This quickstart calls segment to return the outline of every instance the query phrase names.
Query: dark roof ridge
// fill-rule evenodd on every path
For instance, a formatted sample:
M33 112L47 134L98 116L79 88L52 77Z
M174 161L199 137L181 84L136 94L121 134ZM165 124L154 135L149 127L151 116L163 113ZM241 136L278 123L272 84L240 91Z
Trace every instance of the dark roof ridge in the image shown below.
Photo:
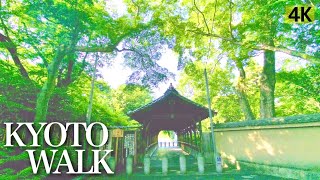
M160 101L164 99L171 94L174 94L183 100L188 102L196 106L201 108L208 109L208 108L195 102L194 102L191 100L181 95L180 94L173 86L171 82L170 85L163 95L149 103L134 110L129 112L128 113L129 116L136 112L137 112L150 106L155 103Z

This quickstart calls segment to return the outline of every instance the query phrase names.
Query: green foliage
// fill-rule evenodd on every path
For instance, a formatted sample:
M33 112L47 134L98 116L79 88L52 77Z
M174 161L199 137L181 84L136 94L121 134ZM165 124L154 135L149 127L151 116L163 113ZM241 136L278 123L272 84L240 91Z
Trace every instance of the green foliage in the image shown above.
M146 21L142 18L133 16L126 14L122 16L116 16L107 9L111 7L107 2L101 1L82 0L78 1L37 1L5 2L1 4L0 24L1 28L0 36L3 49L0 52L7 58L12 58L15 64L25 78L30 79L23 62L28 61L38 65L43 68L44 76L40 79L43 83L36 100L34 122L43 122L52 119L51 111L63 113L64 109L62 103L69 112L71 107L67 104L73 103L71 98L61 98L65 92L69 85L81 78L83 72L90 74L94 69L89 66L99 55L98 68L108 63L110 58L114 57L118 52L123 52L126 60L124 64L132 68L134 72L130 77L130 82L138 83L144 85L156 86L159 81L166 81L172 74L165 68L163 68L155 62L161 57L161 51L166 45L172 43L157 32L157 21ZM99 107L93 110L99 112L98 114L112 114L112 110L106 110ZM71 115L64 114L65 119L69 119ZM53 102L58 106L51 107ZM97 120L103 117L96 117ZM53 94L59 94L59 97ZM60 88L55 90L56 87Z
M312 66L307 66L306 68L302 68L290 71L285 70L278 72L277 77L277 85L278 89L276 92L276 97L278 97L277 102L278 100L277 109L277 113L279 116L283 116L299 114L303 113L306 114L319 112L320 106L320 78L319 74L320 70L320 65L314 65Z
M10 63L4 61L0 61L0 109L1 107L0 116L0 122L7 121L32 121L34 112L36 95L39 90L39 85L33 82L26 81L21 75L15 66Z
M39 92L41 86L37 80L37 76L42 76L42 71L34 71L40 74L34 73L31 81L26 79L21 76L17 68L9 62L0 61L0 95L1 99L0 104L2 110L0 114L1 121L14 122L19 122L32 121L35 114L34 110L37 92ZM95 83L94 92L93 108L92 117L92 121L99 121L109 126L116 125L128 125L136 123L128 120L130 120L126 113L139 107L151 101L152 97L149 89L145 87L136 85L124 85L114 90L109 87L105 82L99 80ZM56 88L49 103L48 116L48 121L73 122L85 122L85 118L88 105L88 100L90 89L91 78L87 74L83 73L80 78L67 87ZM1 137L0 165L4 165L11 162L18 163L21 161L28 161L28 156L26 152L12 156L13 149L4 147L2 141L4 138L4 129L1 128ZM11 177L14 179L41 179L47 175L42 171L36 175L32 174L31 166L18 172L11 169L5 169L0 172L0 179ZM62 150L67 149L73 152L68 146L62 146L57 156L61 155ZM71 156L72 162L76 161L76 154L74 153ZM58 141L59 135L52 137L53 142ZM37 69L40 67L29 65L28 69ZM47 153L50 154L50 148L46 148ZM58 161L59 157L54 159ZM43 170L44 168L39 168Z
M123 64L134 70L128 81L132 84L123 85L113 90L109 85L101 80L97 80L93 89L94 93L93 100L91 121L99 121L109 125L130 125L138 123L130 120L127 113L148 103L152 100L150 88L174 75L157 63L166 49L172 49L179 54L179 68L183 69L178 88L182 94L205 106L207 103L203 70L207 67L212 108L218 113L214 118L217 123L243 120L245 116L239 102L239 94L237 90L241 90L247 97L254 116L258 117L260 110L260 92L262 67L252 58L266 51L279 52L302 58L308 61L289 70L284 67L277 67L275 102L277 116L286 116L319 112L320 107L319 56L320 48L319 20L308 24L285 24L283 17L285 6L305 3L300 0L287 1L279 0L264 1L260 0L225 0L137 1L125 0L127 12L122 15L116 15L109 10L108 1L81 0L75 1L48 0L36 1L6 1L1 3L0 22L0 99L0 122L33 121L37 115L40 121L85 122L88 107L93 68L91 64L99 55L98 68L111 63L110 59L121 52L125 60ZM14 177L22 179L32 178L29 167L14 175L13 169L5 169L1 171L0 180ZM27 160L26 153L10 157L11 150L0 150L0 165L10 161ZM246 125L268 124L268 121L248 121ZM209 121L205 120L203 126L209 128ZM2 140L4 134L1 129L0 135ZM294 122L285 118L285 122ZM25 67L27 75L22 72ZM303 120L309 117L301 116ZM317 9L316 16L320 15ZM204 61L208 62L205 66Z
M33 121L35 113L34 109L37 93L39 92L41 84L37 83L38 76L42 76L42 72L38 71L39 75L34 74L31 78L35 81L29 81L22 77L15 66L8 62L0 61L1 64L0 69L0 93L0 105L2 110L0 113L0 121L17 122ZM108 125L123 125L127 124L129 119L126 113L139 107L151 101L151 91L144 87L135 85L120 86L117 90L112 90L104 81L97 81L94 90L93 112L92 121L100 121ZM83 73L79 79L66 88L62 87L56 89L49 103L48 116L48 121L73 122L85 122L85 117L87 109L90 86L90 77ZM38 69L34 66L30 66L30 69Z
M212 104L212 108L219 113L215 117L215 121L220 122L224 122L240 120L243 116L241 113L240 107L238 105L238 100L235 94L232 81L235 77L234 76L227 67L225 69L218 65L216 65L211 63L206 65L208 75L210 94ZM196 61L196 62L188 64L185 68L183 73L182 73L178 89L182 92L182 94L188 97L192 97L194 101L203 105L207 107L206 91L205 87L204 70L204 65L201 61Z
M113 107L118 111L120 111L126 114L130 112L131 111L135 110L144 105L147 104L152 101L151 91L147 88L142 86L131 84L127 84L129 85L123 85L112 91L112 100L111 102Z
M90 79L88 76L92 71L91 63L95 57L91 52L107 52L108 54L99 59L98 66L104 66L118 52L124 52L125 64L135 70L128 81L149 86L155 86L161 81L167 80L172 74L157 64L165 47L172 48L179 54L179 67L185 67L181 82L181 90L189 87L189 91L194 91L193 96L194 100L202 104L206 104L202 66L200 62L189 62L197 60L218 59L216 70L212 63L208 68L211 94L213 106L218 112L217 121L232 121L243 118L236 93L234 88L241 88L248 97L254 116L259 114L259 76L261 69L257 64L253 63L251 57L256 55L261 50L266 50L265 45L270 45L269 40L273 40L275 51L284 52L279 48L293 49L296 53L286 52L288 54L300 57L305 57L301 53L318 58L318 48L319 38L318 34L319 20L312 24L300 25L285 24L282 16L285 6L302 2L298 0L290 2L272 0L267 2L254 0L236 1L195 1L191 0L177 1L141 1L137 2L125 1L127 10L123 15L117 16L106 10L107 2L82 0L78 2L70 1L35 1L7 2L2 4L1 21L1 28L4 35L9 37L18 50L18 55L28 70L29 75L32 81L28 82L21 78L17 69L11 70L13 65L5 65L1 62L7 69L1 72L2 77L13 77L1 79L1 83L10 83L1 89L2 93L0 98L1 106L4 110L0 115L5 119L12 118L20 120L24 118L30 121L34 118L34 110L45 104L45 100L36 105L37 93L43 92L50 98L52 92L44 92L44 86L51 76L51 90L57 84L58 88L53 92L52 98L49 102L48 120L58 119L65 121L83 120L87 109ZM300 112L313 112L317 110L319 99L315 72L308 73L296 72L279 72L276 97L277 113L282 116ZM127 91L124 87L114 91L103 82L98 82L94 90L93 120L110 119L109 124L126 123L127 119L126 113L151 100L150 93L138 88L134 90ZM237 79L235 69L239 68L241 63L246 75L246 79ZM296 104L317 104L309 108L291 108ZM290 94L295 97L294 101L285 100L282 96ZM5 58L9 58L8 49L2 49L1 53ZM305 101L298 99L298 95L308 97ZM31 61L38 66L29 65L23 61ZM239 85L234 85L238 82L245 82ZM286 86L295 87L286 90ZM136 98L129 93L137 94ZM292 77L302 77L296 80ZM53 67L54 62L58 63Z
M256 118L260 115L265 116L273 116L274 88L274 69L273 62L269 64L265 63L263 68L252 69L252 58L262 53L268 52L269 62L274 60L273 56L275 52L280 52L305 59L311 64L315 64L319 63L319 21L307 24L287 24L284 20L285 7L289 5L304 4L304 2L299 0L289 1L291 2L284 1L272 0L267 2L256 0L238 0L234 1L214 0L199 1L191 0L185 0L183 1L174 1L166 2L160 1L143 3L153 14L155 18L162 20L162 32L169 37L174 37L176 41L176 45L174 49L180 56L179 62L181 66L187 65L186 69L188 70L188 62L198 60L216 62L222 66L226 63L230 64L231 72L237 74L235 70L239 71L241 75L237 82L232 81L231 83L237 83L236 88L244 91L237 96L232 97L233 101L228 99L221 100L221 102L227 101L236 106L238 102L235 99L239 97L242 102L246 95L249 103L244 106L248 109L251 109ZM239 112L227 117L236 120L233 118L243 119ZM299 113L315 112L314 105L310 111L305 109ZM198 81L191 86L193 87L200 86L196 83L204 85L203 81ZM277 93L283 91L278 89L284 87L278 83L276 88ZM284 115L281 109L277 109L277 115ZM280 108L278 99L276 99L276 107ZM224 106L216 101L214 105ZM242 104L241 110L248 112L243 106ZM215 80L223 84L225 81ZM289 110L285 115L291 114ZM319 10L316 10L316 14L319 14ZM214 93L215 87L211 87ZM240 110L237 106L236 112ZM229 106L224 107L230 110ZM261 96L259 101L259 91ZM313 104L310 100L308 104ZM206 93L200 93L204 96ZM185 82L189 78L185 78Z
M286 116L315 113L319 112L320 107L319 100L319 72L320 70L318 65L311 65L313 66L301 67L299 68L295 67L294 70L286 70L284 65L283 70L277 71L277 78L275 98L276 100L276 112L277 116ZM206 65L208 74L210 92L210 96L212 100L212 107L218 114L213 118L217 122L239 121L244 119L244 116L240 108L239 101L234 88L235 88L237 80L234 75L234 72L230 66L223 67L209 63ZM207 106L204 76L204 64L197 60L196 62L188 64L181 75L179 85L179 89L182 93L184 95L203 105ZM252 109L255 116L258 117L259 111L259 100L260 96L259 91L259 72L261 71L261 67L253 61L249 60L245 69L246 73L245 86L241 87L246 93ZM209 121L204 121L204 126L209 128Z

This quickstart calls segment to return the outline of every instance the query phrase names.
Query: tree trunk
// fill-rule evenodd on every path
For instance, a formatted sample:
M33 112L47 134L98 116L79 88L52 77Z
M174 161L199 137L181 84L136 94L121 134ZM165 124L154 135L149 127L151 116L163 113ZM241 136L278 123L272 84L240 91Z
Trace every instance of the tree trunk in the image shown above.
M13 43L9 37L4 35L0 33L0 41L6 48L9 52L15 64L19 69L21 75L26 78L30 80L29 76L26 70L22 64L18 56L17 49L16 45Z
M244 81L246 77L244 68L243 67L242 62L237 61L236 64L237 67L240 73L240 78L238 82L238 86L235 88L239 99L240 107L244 114L246 120L254 120L255 118L255 117L250 106L250 104L248 100L247 96L244 89L245 89L245 85L246 86Z
M58 77L57 87L66 87L72 83L73 82L72 75L73 70L74 66L74 60L69 58L68 66L67 71L65 75L65 77L63 77L63 72L62 68L59 72Z
M240 107L244 114L245 118L245 120L254 120L255 118L255 117L250 106L248 99L244 91L240 89L236 89L240 104Z
M88 109L87 107L86 122L87 126L91 123L92 107L93 103L94 91L95 82L96 78L96 74L98 61L98 54L96 54L95 62L94 63L93 76L91 80L91 86L89 100ZM87 155L86 167L89 168L91 168L90 167L92 160L91 148L89 144L85 143L84 143L83 147L86 151Z
M65 55L65 51L58 51L56 56L53 61L49 64L48 69L47 81L44 84L39 94L38 95L36 105L36 111L34 123L46 122L47 113L49 100L55 88L56 84L56 79L58 74L58 70L62 60Z
M263 69L261 74L260 85L260 118L270 118L275 116L274 94L275 88L275 81L276 83L275 74L275 53L274 51L266 50L264 53L264 64Z

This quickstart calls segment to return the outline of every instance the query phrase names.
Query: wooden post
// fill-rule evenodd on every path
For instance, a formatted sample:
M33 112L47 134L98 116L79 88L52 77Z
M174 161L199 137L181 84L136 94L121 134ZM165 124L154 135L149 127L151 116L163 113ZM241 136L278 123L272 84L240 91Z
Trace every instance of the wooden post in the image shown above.
M192 139L190 131L190 129L188 129L188 143L191 144L191 139Z
M4 137L3 135L3 143L6 143L6 133L3 133Z
M194 131L194 135L195 145L198 146L197 139L197 132L195 127Z
M182 137L182 141L185 142L185 133L183 131Z
M116 137L116 141L115 150L115 162L117 165L118 157L118 137Z
M137 132L135 129L134 134L134 164L137 164L137 159L138 155L137 154Z
M193 144L195 143L193 143L192 130L190 128L189 132L190 136L190 144L194 145Z
M106 145L106 149L113 149L112 144L113 136L112 135L112 131L109 131L109 137L110 137L107 144Z
M123 136L120 140L122 141L120 141L121 143L120 142L121 148L121 161L123 165L125 162L124 149L124 145L123 147L124 143L124 138Z
M202 125L201 120L198 125L199 125L198 129L199 127L199 132L200 138L199 136L200 142L200 152L204 151L201 149L203 149L202 146L203 135L202 132Z
M187 128L185 136L186 140L185 142L189 143L189 132Z
M189 138L188 139L189 135L188 137L188 131L186 129L185 136L185 142L186 142L190 141L188 140Z
M183 139L183 142L187 141L186 140L185 133L184 131L182 135Z

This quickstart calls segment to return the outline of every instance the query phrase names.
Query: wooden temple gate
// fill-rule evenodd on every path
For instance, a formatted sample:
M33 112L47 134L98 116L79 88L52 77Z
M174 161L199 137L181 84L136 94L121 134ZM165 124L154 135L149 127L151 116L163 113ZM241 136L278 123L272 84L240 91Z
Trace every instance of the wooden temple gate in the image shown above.
M178 136L178 146L182 148L186 146L196 149L201 152L202 132L201 121L209 117L209 109L188 99L180 94L171 84L164 94L164 95L155 100L150 103L135 110L129 113L129 116L133 119L137 120L142 125L142 129L141 133L145 143L139 144L139 146L144 146L146 151L153 147L157 145L158 135L161 130L171 130L175 132Z
M204 119L208 118L209 114L208 108L198 104L180 95L176 89L171 85L164 94L164 95L148 104L128 113L131 118L139 122L142 126L128 127L123 126L121 127L109 127L110 131L109 137L110 136L107 149L111 149L115 151L110 155L115 158L118 170L124 168L126 156L133 156L133 164L142 164L144 157L148 151L155 147L156 149L158 146L158 135L161 130L172 130L177 134L178 138L177 146L184 150L188 148L197 153L201 151L202 134L201 121Z

